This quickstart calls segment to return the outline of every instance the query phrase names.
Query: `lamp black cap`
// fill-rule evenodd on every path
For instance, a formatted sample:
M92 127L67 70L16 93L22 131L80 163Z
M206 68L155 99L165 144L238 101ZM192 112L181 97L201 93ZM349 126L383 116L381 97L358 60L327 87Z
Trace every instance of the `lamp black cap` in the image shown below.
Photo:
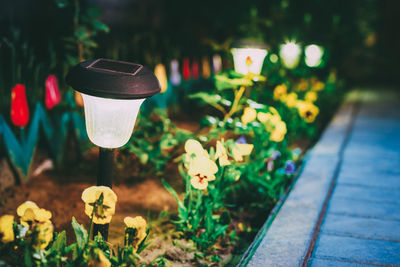
M76 90L82 93L94 96L117 99L138 99L150 97L160 92L160 85L154 73L142 65L128 62L100 58L98 59L85 61L80 63L71 69L67 75L66 82Z
M231 48L249 48L264 49L268 49L268 46L264 43L263 42L252 39L238 39L240 40L233 41L231 44Z

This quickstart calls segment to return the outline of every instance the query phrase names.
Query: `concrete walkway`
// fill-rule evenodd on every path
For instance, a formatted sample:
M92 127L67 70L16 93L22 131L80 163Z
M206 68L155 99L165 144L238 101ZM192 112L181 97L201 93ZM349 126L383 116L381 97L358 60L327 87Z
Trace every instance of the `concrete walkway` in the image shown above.
M355 92L342 107L315 147L310 151L302 172L288 196L272 221L266 224L258 236L248 254L240 265L245 266L362 266L400 266L400 95L391 91L375 91Z

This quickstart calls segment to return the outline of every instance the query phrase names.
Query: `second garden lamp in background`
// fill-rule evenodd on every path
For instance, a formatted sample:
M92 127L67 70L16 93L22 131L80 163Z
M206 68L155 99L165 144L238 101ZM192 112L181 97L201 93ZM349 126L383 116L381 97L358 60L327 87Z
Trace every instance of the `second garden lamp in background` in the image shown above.
M286 68L291 69L295 68L299 64L301 53L301 49L299 45L294 42L288 42L280 46L280 49L279 54L282 63Z
M147 68L139 64L106 59L97 59L82 62L71 69L66 78L67 83L82 94L84 103L85 117L87 132L90 140L96 145L100 147L97 185L112 187L112 170L114 158L114 149L122 146L127 143L131 136L139 109L144 100L160 92L160 85L155 75ZM94 225L94 236L99 231L106 240L108 233L108 225Z
M324 51L322 47L314 44L312 44L305 47L305 62L308 67L318 67L321 65L322 61L322 57L324 53Z
M267 46L262 42L256 41L254 40L242 39L232 43L231 47L231 51L233 55L235 71L242 74L246 75L250 72L258 75L261 71L265 57L267 54Z

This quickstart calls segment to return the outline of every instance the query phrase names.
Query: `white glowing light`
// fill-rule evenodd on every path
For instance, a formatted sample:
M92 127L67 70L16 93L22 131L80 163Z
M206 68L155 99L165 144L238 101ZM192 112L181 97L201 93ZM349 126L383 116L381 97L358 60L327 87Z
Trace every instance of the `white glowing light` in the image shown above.
M105 148L115 148L120 147L127 143L132 133L140 106L145 99L114 99L104 98L87 95L82 93L84 104L85 116L87 132L90 140L98 146Z
M312 45L308 45L305 49L305 62L307 66L312 67L317 67L322 63L323 49L323 48L317 45L313 44Z
M293 42L288 42L281 46L279 54L282 62L284 66L290 69L296 68L300 60L301 51L300 46Z
M235 71L242 74L246 75L250 72L256 74L260 74L265 56L267 55L267 51L263 49L247 48L232 48L231 51L233 55Z

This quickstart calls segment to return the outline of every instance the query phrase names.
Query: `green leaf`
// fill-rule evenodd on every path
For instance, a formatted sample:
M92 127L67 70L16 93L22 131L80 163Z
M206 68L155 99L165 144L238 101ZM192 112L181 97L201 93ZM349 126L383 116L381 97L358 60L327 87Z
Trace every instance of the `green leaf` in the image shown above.
M83 45L89 48L97 48L98 46L98 45L95 41L88 39L86 39L82 41Z
M66 233L67 232L63 231L62 232L58 234L56 239L53 243L51 249L51 251L59 252L60 254L63 253L66 246Z
M96 20L94 21L93 22L93 27L98 30L108 33L110 31L109 27L105 24L97 20Z
M89 36L89 32L85 27L81 26L82 27L78 27L75 32L75 37L79 40L81 41L87 39Z
M72 226L74 230L77 242L78 247L82 250L85 246L88 239L88 234L85 228L80 224L76 221L75 217L73 217L72 220Z
M72 244L67 247L66 246L65 253L66 254L68 254L76 248L76 243L74 243Z
M187 210L183 203L179 198L175 190L163 179L162 178L162 182L164 186L169 193L173 195L173 196L177 202L179 211L184 213L187 214Z
M56 4L58 8L63 8L67 6L68 4L68 0L56 0Z
M217 225L214 230L213 237L215 239L224 234L226 229L227 229L228 225Z
M227 77L223 75L215 75L215 83L216 87L218 90L222 90L236 88L239 86L252 86L253 84L252 80L245 78L236 78L232 79Z
M204 92L199 92L194 94L193 94L188 97L191 99L200 99L209 104L218 104L221 100L222 99L220 95L216 94L212 94Z
M30 252L28 247L25 247L24 260L25 266L29 267L33 266L33 262L32 261Z

